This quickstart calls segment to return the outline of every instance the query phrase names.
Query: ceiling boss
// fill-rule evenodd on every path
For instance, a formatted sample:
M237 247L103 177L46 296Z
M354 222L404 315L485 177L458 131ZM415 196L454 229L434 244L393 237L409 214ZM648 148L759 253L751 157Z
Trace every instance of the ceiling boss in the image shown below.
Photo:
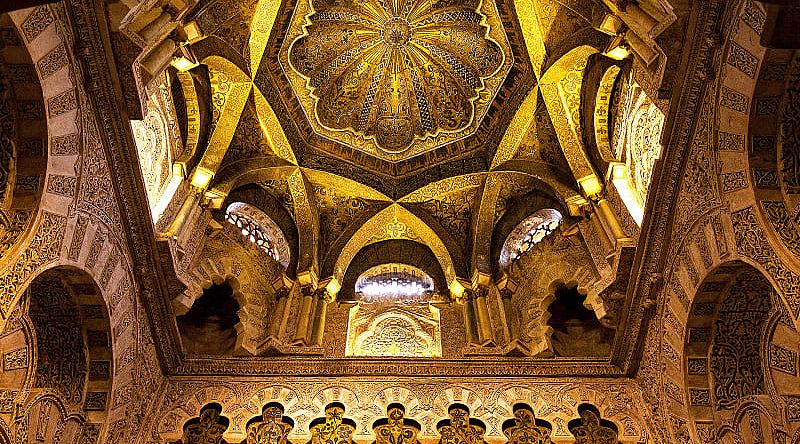
M409 157L470 135L475 131L511 65L510 52L493 1L485 5L479 0L309 0L309 12L296 20L303 19L302 31L293 40L288 49L289 76L303 108L321 134L377 155L386 155L392 160Z

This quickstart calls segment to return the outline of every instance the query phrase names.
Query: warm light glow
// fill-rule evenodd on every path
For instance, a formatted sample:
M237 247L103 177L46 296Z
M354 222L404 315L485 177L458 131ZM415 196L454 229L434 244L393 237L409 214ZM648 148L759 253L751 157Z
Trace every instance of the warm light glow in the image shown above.
M458 300L462 298L466 289L458 280L453 280L449 288L451 295L453 299Z
M644 212L644 206L637 196L631 183L629 171L625 164L617 163L611 165L611 175L612 181L620 197L627 208L631 216L640 227L642 223Z
M226 208L225 220L234 226L246 240L259 247L262 251L285 267L289 265L289 249L280 227L258 208L243 202L233 202Z
M525 254L529 252L533 247L555 231L561 223L562 219L562 215L559 211L552 209L543 209L533 213L517 225L508 236L505 241L502 248L499 260L501 267L505 268Z
M181 179L185 177L186 169L185 171L186 166L185 163L181 162L174 162L172 166L172 176L175 177L180 177Z
M173 175L163 193L156 204L151 211L153 221L156 222L160 219L180 186L183 180L183 176L177 176Z
M624 25L624 23L622 19L614 14L607 13L596 27L597 30L610 35L617 35Z
M202 167L198 167L195 171L191 181L191 185L202 190L206 189L214 175L212 171Z
M629 44L625 41L623 36L616 36L611 42L604 53L606 56L619 61L623 60L629 57L631 52Z
M584 192L586 196L593 196L599 194L602 190L602 186L599 180L596 175L593 174L577 180L581 188Z
M198 63L192 61L187 58L182 56L177 56L179 57L174 57L171 61L171 65L179 71L184 72L192 69L199 65Z
M341 287L340 283L334 278L331 278L331 279L327 284L325 287L326 291L331 298L335 298L339 291L340 291Z
M237 227L241 231L241 235L252 243L257 245L260 249L279 262L280 257L275 249L271 240L261 227L253 220L247 216L234 211L229 211L225 217L226 221Z
M199 40L203 38L203 34L198 24L194 21L184 24L183 28L189 42L194 43Z
M624 46L619 46L606 52L605 55L615 60L622 61L630 56L630 49Z
M419 298L433 291L433 280L422 270L405 264L391 263L373 267L363 273L356 281L355 291L362 295L362 299L366 298L371 300L380 299L390 300L395 299Z

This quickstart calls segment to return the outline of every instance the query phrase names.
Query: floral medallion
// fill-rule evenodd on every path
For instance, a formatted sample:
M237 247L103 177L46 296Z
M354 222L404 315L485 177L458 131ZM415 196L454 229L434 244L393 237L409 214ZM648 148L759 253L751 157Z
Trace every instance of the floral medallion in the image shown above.
M309 0L304 11L301 0L287 39L284 70L314 129L321 135L391 161L398 161L468 136L476 130L513 62L508 44L494 3L473 0Z

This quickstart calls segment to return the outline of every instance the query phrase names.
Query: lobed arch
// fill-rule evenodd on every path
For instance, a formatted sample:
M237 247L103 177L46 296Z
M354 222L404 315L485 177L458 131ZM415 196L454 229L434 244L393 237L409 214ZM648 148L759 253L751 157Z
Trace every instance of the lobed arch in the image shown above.
M244 309L247 300L241 292L238 280L233 276L226 279L217 279L203 289L202 294L196 298L186 312L177 316L176 320L184 352L188 355L216 355L228 356L242 354L246 337L253 338L261 332L255 329L249 329L248 314ZM245 351L252 352L255 348L252 346ZM224 344L231 339L230 344ZM214 339L210 343L207 339Z
M583 244L574 236L564 236L562 231L556 231L539 242L526 254L522 256L508 269L509 278L526 284L520 286L511 298L515 322L520 340L525 343L531 356L548 357L554 356L551 340L553 329L548 323L550 316L548 309L555 299L555 290L560 287L575 288L585 299L583 305L594 314L603 325L610 323L604 318L607 313L602 308L591 302L599 298L595 284L600 281L600 277Z
M691 421L690 432L700 442L707 442L711 428L718 428L716 437L724 442L736 442L754 438L749 427L758 426L765 442L780 442L776 436L791 431L784 415L783 396L797 396L800 391L800 376L785 376L773 356L778 349L797 354L800 350L800 336L789 315L788 308L767 276L758 266L740 259L725 261L710 269L699 285L689 307L680 353L686 414ZM761 413L749 420L747 427L742 428L740 422L742 416L754 408Z
M9 324L0 341L0 348L4 350L23 346L22 350L26 350L26 365L11 369L5 368L4 382L16 384L17 398L21 408L19 419L30 435L43 436L46 441L60 434L65 441L78 441L80 436L89 433L95 437L107 432L104 428L110 408L114 366L109 312L101 290L89 273L78 267L69 265L56 265L42 271L33 278L23 293L18 308L22 313L17 325ZM48 416L38 413L44 409L53 414Z
M544 310L544 314L540 318L540 322L546 326L545 333L549 351L560 357L591 357L600 358L610 356L615 334L614 329L607 326L608 322L593 308L589 295L592 291L591 286L593 282L570 280L565 282L559 278L550 283L548 295L542 302L541 306ZM575 301L568 301L567 296L577 296Z
M172 305L176 316L185 315L198 299L202 297L205 291L216 285L230 284L233 299L240 305L236 312L239 322L233 326L237 333L236 343L233 349L236 354L244 352L255 354L264 332L269 330L275 304L274 290L271 282L280 276L281 271L278 266L266 269L253 269L241 266L240 259L229 254L203 258L197 263L192 272L193 278L187 290L183 292L180 298L174 300Z
M45 103L40 79L29 49L12 18L7 14L0 14L0 28L3 32L0 38L0 257L7 258L17 253L24 242L33 232L38 209L43 195L48 163L47 159L48 129Z
M495 439L502 439L501 431L509 442L551 442L551 437L559 442L574 438L580 443L614 444L647 438L646 432L639 430L635 418L615 411L610 419L601 412L611 410L586 399L586 392L573 401L577 406L573 408L550 410L537 409L524 402L515 402L509 413L503 412L490 413L457 401L437 406L434 412L421 412L415 399L385 401L372 407L368 415L359 415L362 409L343 399L338 399L323 406L316 406L312 411L292 409L282 399L266 398L262 407L256 404L244 412L230 406L223 400L214 399L196 402L179 412L171 411L167 421L163 421L160 436L175 444L193 442L192 437L200 436L218 442L237 442L244 436L251 440L269 431L271 437L280 442L286 442L286 438L302 439L310 435L317 439L330 440L336 437L341 441L352 443L355 438L367 439L371 437L379 443L396 442L388 428L402 432L399 442L433 442L450 439L463 440L473 437L483 442L485 435L491 433ZM539 410L550 420L540 419L534 411ZM486 427L492 424L502 423L502 427ZM242 416L233 416L237 413L250 413Z

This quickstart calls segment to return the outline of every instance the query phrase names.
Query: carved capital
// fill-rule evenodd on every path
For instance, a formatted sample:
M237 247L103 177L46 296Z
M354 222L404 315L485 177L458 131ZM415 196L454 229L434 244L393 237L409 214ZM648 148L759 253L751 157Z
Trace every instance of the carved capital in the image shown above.
M313 285L308 284L310 285L304 285L300 287L300 292L303 297L312 297L316 294L316 290Z
M476 287L470 292L474 295L473 296L475 299L483 297L484 298L488 296L489 292L489 286L480 285Z
M290 289L286 287L282 287L277 290L275 294L276 300L279 300L288 297L290 293Z

